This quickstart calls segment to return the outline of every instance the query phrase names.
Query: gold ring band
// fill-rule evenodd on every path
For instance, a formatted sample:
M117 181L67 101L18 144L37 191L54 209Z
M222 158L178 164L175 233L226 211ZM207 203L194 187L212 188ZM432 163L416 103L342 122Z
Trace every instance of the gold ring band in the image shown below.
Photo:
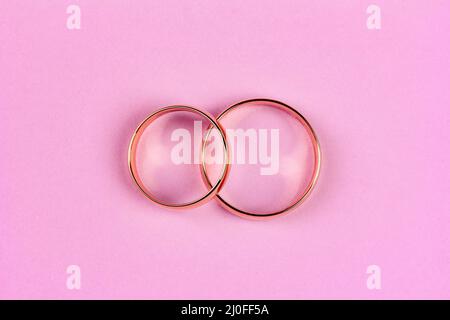
M252 99L239 102L229 107L220 114L217 118L218 122L234 110L245 105L257 103L260 105L268 106L277 108L286 112L300 122L307 131L312 142L314 155L314 168L308 184L305 190L301 193L285 208L276 212L266 213L250 212L240 209L226 201L220 194L216 194L216 198L222 206L230 212L241 217L253 219L266 219L285 214L298 206L309 196L317 182L319 176L321 164L321 150L317 136L309 123L298 111L286 104L272 99ZM208 176L204 157L202 157L202 174L204 182L209 186L211 186L211 182ZM211 132L212 128L210 127L206 135L206 141ZM202 147L205 148L205 143Z
M229 152L228 143L226 139L225 132L221 126L213 116L196 108L182 105L175 105L160 109L149 115L137 128L132 136L129 146L128 153L128 165L132 178L139 188L147 198L159 205L168 208L177 209L197 207L205 203L215 196L216 196L225 181L229 171ZM158 118L166 114L180 111L190 112L201 116L205 118L209 121L210 125L208 132L208 136L214 126L219 131L222 140L224 151L224 162L220 176L214 186L210 181L208 192L198 199L186 203L176 204L167 203L157 199L144 184L138 173L136 162L136 157L137 147L141 137L146 128L154 121ZM207 136L202 144L203 149L207 140ZM204 159L202 155L202 164Z

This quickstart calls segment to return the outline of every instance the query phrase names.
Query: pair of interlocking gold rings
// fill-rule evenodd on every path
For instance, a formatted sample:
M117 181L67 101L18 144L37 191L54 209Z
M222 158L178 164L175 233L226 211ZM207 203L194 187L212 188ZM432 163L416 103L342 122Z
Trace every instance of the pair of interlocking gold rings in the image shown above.
M301 204L309 196L317 182L319 175L321 163L321 152L318 139L314 131L309 123L297 110L282 102L270 99L250 99L235 104L229 107L216 118L208 113L193 107L181 105L176 105L163 108L156 111L147 117L136 129L131 139L128 152L128 164L132 178L140 189L148 199L165 208L180 209L197 207L207 202L213 198L217 199L222 206L229 211L234 214L241 217L253 219L266 219L286 214ZM267 213L245 211L225 200L219 193L227 178L230 167L230 155L229 146L224 129L220 123L221 120L238 108L249 105L258 106L269 106L283 111L295 119L305 128L312 143L314 158L314 167L308 183L305 189L300 193L283 209L278 211ZM209 190L200 198L186 203L176 204L167 203L160 200L145 186L138 173L136 159L137 147L141 137L147 127L158 118L166 114L179 111L193 113L201 116L208 120L210 125L202 144L201 160L200 164L202 177L205 184ZM220 134L223 145L224 153L224 163L219 177L216 183L213 184L208 176L206 168L205 153L208 138L212 129L216 129Z

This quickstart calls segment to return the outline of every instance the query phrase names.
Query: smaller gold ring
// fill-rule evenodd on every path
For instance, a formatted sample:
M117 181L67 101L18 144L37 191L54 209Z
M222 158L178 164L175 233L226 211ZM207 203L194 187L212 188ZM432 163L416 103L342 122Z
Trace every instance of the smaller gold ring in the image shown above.
M216 196L225 181L229 171L229 152L228 143L226 139L225 132L221 126L213 116L194 107L179 105L175 105L160 109L149 115L137 128L132 136L129 146L128 153L128 165L132 178L139 188L147 198L159 205L167 208L178 209L197 207L207 202L215 196ZM145 185L141 179L138 173L136 161L137 146L143 133L148 126L158 118L166 114L179 111L190 112L201 116L207 119L210 123L208 134L213 129L211 126L215 127L220 132L224 150L224 162L220 177L214 185L210 183L208 192L198 199L186 203L176 204L172 204L164 202L156 198ZM202 144L203 147L206 143L207 137Z
M297 110L282 102L270 99L251 99L236 103L225 110L216 118L218 122L228 114L234 110L244 105L252 104L256 103L260 105L268 106L276 108L286 112L295 119L299 121L303 127L307 130L309 138L310 138L313 146L314 158L314 168L308 184L304 191L298 195L288 206L281 210L275 212L267 213L250 212L240 209L226 201L219 193L215 198L219 201L220 205L230 212L240 217L254 219L267 219L286 214L301 204L309 196L317 182L319 176L321 164L321 150L317 136L310 124ZM202 157L202 177L206 185L210 186L211 182L207 174L206 163ZM212 128L209 128L209 130L206 134L206 141L211 132ZM206 148L204 144L202 148Z

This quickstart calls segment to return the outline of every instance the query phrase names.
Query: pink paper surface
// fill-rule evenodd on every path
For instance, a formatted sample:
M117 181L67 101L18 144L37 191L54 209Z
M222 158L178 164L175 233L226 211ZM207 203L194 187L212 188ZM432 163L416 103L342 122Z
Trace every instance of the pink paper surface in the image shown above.
M450 298L450 170L450 111L450 1L380 1L382 29L370 31L366 26L368 1L127 1L123 0L33 1L1 1L0 7L0 298L88 299L111 298L185 299L440 298ZM319 136L323 153L323 166L319 182L310 199L288 216L264 222L247 221L229 214L214 202L190 211L174 212L155 206L139 193L129 176L127 165L127 146L134 129L148 114L162 106L176 104L195 105L216 115L232 103L256 97L276 98L293 106L308 118ZM378 265L382 271L381 290L369 290L366 284L368 265ZM68 30L66 8L73 3L81 8L81 30ZM69 290L66 286L68 265L81 267L81 290ZM260 199L266 201L272 194L268 192Z

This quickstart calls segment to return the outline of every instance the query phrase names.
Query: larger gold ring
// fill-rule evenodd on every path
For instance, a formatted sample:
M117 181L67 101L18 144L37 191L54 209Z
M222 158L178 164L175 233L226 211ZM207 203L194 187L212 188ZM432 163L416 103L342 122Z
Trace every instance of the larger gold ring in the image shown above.
M221 126L209 113L201 111L193 107L178 105L163 108L156 111L147 117L136 129L130 141L128 153L128 164L131 175L134 181L147 198L159 205L168 208L179 209L197 207L207 202L216 195L225 181L229 170L229 155L228 144L226 139L225 132ZM137 146L142 135L146 128L155 120L165 114L179 111L183 111L197 114L207 119L210 123L210 128L208 132L208 137L213 127L216 128L220 134L224 150L224 161L220 177L214 185L210 182L209 189L201 198L186 203L176 204L167 203L157 199L145 185L139 176L136 163L136 158ZM203 147L206 144L207 136L202 144Z
M242 101L231 106L222 112L217 118L219 122L228 114L240 107L245 105L254 104L274 107L286 112L300 122L302 126L306 129L312 142L314 154L314 168L308 184L304 191L298 195L288 206L281 210L269 213L262 213L245 211L228 202L219 194L217 194L216 198L223 207L232 213L241 217L255 219L266 219L285 214L298 206L309 196L317 182L319 175L321 163L321 152L318 139L314 131L309 123L298 111L286 104L272 99L253 99ZM207 174L206 163L202 157L202 175L205 183L210 186L211 182ZM206 141L211 132L212 128L206 133Z

